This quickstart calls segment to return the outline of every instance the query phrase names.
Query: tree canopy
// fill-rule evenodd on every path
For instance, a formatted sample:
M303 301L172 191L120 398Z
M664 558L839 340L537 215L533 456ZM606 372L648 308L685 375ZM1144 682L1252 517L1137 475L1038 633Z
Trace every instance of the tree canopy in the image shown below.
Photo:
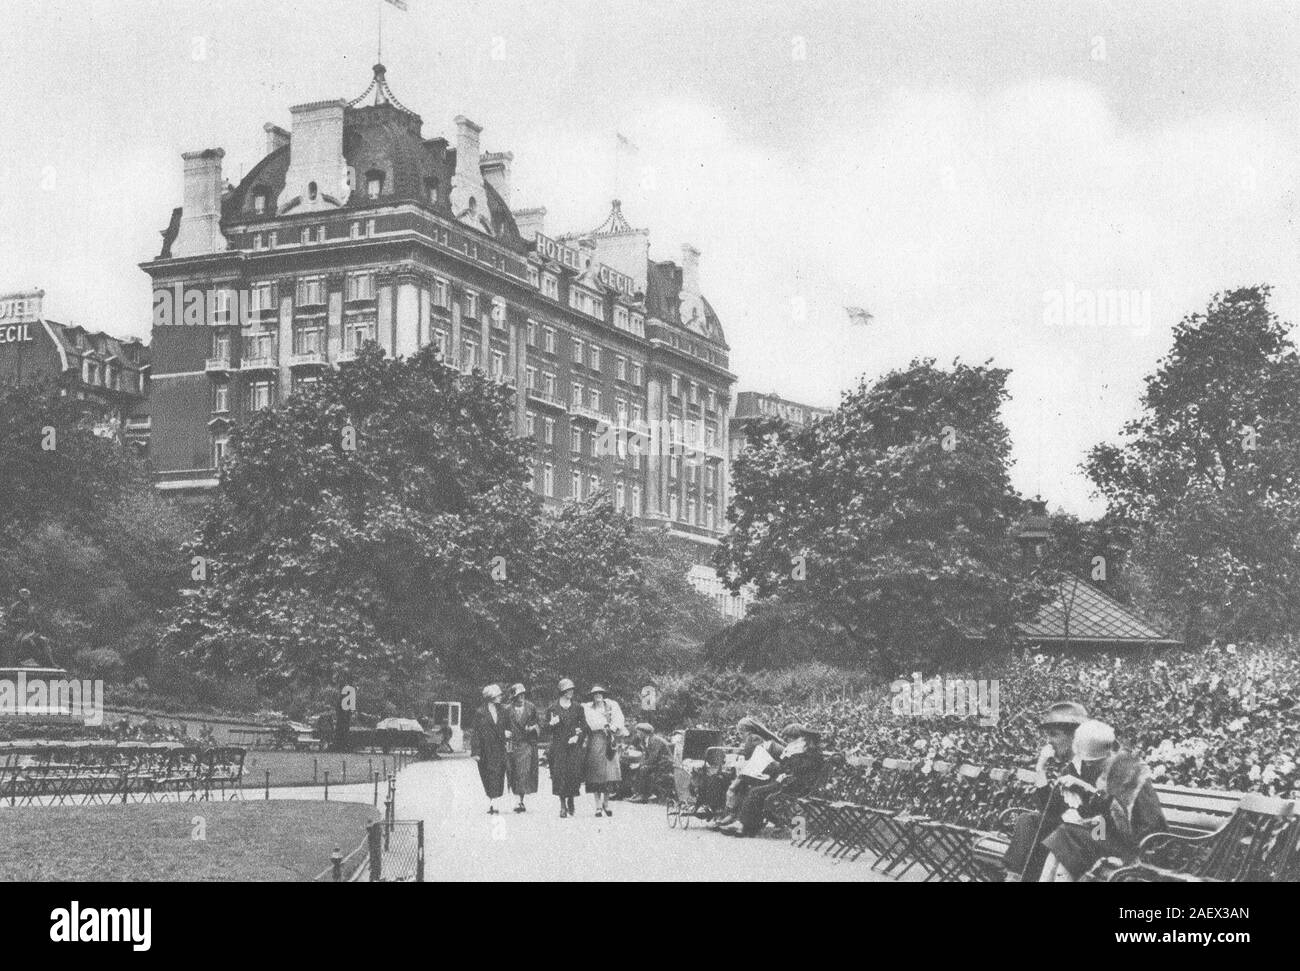
M870 660L892 668L932 655L956 633L995 637L1007 633L1016 617L1041 602L1046 588L1024 574L1010 527L1022 506L1008 479L1009 437L998 412L1005 397L1006 371L986 365L938 368L932 360L920 360L846 394L836 412L798 432L759 427L752 446L733 466L734 497L728 515L733 527L719 549L718 566L736 588L753 582L760 597L778 596L787 607L801 606L835 624L858 647L859 663Z
M1124 427L1121 441L1095 446L1085 467L1116 520L1133 528L1137 556L1148 573L1156 605L1177 619L1187 640L1263 636L1295 628L1300 602L1300 431L1300 359L1284 325L1269 307L1269 287L1259 285L1214 295L1205 312L1188 315L1175 327L1172 348L1146 381L1141 414Z
M438 679L461 686L511 678L526 680L561 673L609 678L620 670L664 658L658 649L682 603L662 600L663 570L637 529L602 500L570 505L555 515L546 515L528 483L527 457L532 443L512 436L512 391L477 372L464 376L443 365L430 347L405 360L390 360L369 345L356 361L275 409L258 413L234 433L218 497L191 552L205 570L172 626L175 652L213 672L251 678L268 694L318 692L344 683L382 685L393 703L411 704L401 686Z

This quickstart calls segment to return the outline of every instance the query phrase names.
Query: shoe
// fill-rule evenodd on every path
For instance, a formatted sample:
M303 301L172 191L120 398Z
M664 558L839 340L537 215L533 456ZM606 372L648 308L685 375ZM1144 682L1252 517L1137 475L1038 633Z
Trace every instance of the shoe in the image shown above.
M739 836L745 836L743 826L739 821L735 821L719 828L719 831L728 835Z
M628 799L629 803L638 804L644 804L650 801L649 797L644 797L637 795Z
M489 807L487 814L492 815L499 814L498 810L494 807Z
M568 818L569 814L566 808L562 808L560 814L560 818Z
M613 817L612 809L611 811L607 806L604 810L605 816L609 817Z
M527 811L524 805L521 804L514 807L512 811L515 813L523 813Z

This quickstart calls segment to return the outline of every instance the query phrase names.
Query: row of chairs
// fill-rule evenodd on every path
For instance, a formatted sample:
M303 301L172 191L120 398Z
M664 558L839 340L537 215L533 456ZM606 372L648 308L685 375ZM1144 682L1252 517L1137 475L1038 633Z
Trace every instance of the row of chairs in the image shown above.
M795 843L854 861L868 851L874 856L873 868L900 877L918 865L926 872L925 880L1000 881L1010 827L1029 802L1035 775L1026 769L1002 769L937 761L929 764L914 760L849 758L828 793L806 796L797 802L802 825L794 828ZM1295 801L1256 794L1157 786L1156 791L1172 832L1152 834L1142 841L1136 862L1113 871L1099 865L1090 876L1111 881L1178 881L1182 882L1285 881L1300 880L1300 816Z
M984 837L999 830L1009 811L1026 803L1035 776L1026 770L1002 769L940 761L930 763L890 758L850 757L827 793L800 798L798 807L802 825L794 829L794 843L854 861L867 852L874 856L873 868L900 878L918 865L926 872L926 880L989 880L1001 877L975 849Z
M77 805L174 800L193 801L240 797L246 750L240 747L199 748L175 742L142 743L71 742L47 743L0 744L0 806Z

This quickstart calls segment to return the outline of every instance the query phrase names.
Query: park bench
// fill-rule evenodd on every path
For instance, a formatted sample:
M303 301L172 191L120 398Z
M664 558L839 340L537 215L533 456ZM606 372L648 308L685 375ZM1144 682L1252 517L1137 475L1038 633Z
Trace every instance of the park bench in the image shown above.
M1206 792L1170 787L1161 791L1161 803L1173 832L1148 834L1140 843L1138 862L1109 872L1098 872L1110 882L1275 882L1296 877L1290 873L1300 832L1300 821L1294 801L1261 795L1213 791ZM1224 820L1225 802L1237 797ZM1205 823L1216 824L1210 832L1199 831Z
M1232 865L1244 867L1243 872L1268 873L1288 864L1292 851L1286 848L1286 836L1274 837L1289 826L1294 830L1294 803L1254 794L1221 790L1205 790L1169 785L1154 786L1171 832L1149 835L1143 842L1140 869L1126 867L1109 876L1111 880L1174 879L1199 853L1207 858L1199 862L1217 873L1232 873ZM990 875L1000 873L1009 842L1010 825L1018 814L1033 811L1027 807L1011 807L999 820L1001 831L985 834L975 843L974 852ZM1205 877L1209 879L1239 880L1248 878L1237 876ZM1235 850L1246 840L1244 859ZM1293 848L1295 840L1294 832L1289 838Z

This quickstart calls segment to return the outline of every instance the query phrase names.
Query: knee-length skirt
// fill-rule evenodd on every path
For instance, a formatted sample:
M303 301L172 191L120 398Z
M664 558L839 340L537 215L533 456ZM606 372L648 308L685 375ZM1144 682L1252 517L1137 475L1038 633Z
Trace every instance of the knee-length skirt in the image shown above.
M588 792L597 792L616 788L622 779L620 761L616 751L611 759L608 755L608 741L605 733L601 731L591 733L586 751L584 779Z

